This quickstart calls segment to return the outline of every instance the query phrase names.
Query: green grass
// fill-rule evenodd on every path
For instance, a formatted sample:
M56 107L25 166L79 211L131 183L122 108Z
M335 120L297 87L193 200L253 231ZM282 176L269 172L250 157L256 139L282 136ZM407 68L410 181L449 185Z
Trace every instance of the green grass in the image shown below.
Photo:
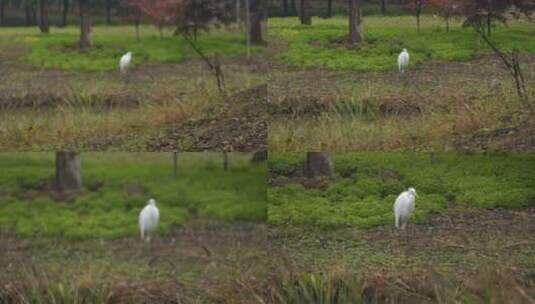
M286 223L312 225L324 227L353 226L366 228L375 226L392 224L393 220L392 206L398 194L408 187L415 187L419 196L416 201L415 223L424 223L427 215L447 208L449 202L481 208L521 208L535 205L535 155L482 155L438 154L432 159L429 154L419 153L369 153L358 153L338 154L333 157L338 178L325 189L306 189L298 184L291 184L281 187L273 187L268 190L269 205L268 212L268 221L273 224L282 224ZM270 172L283 180L292 168L299 168L303 161L304 154L281 154L270 154Z
M416 32L415 21L413 16L391 17L364 16L364 43L352 49L339 45L335 47L331 44L332 40L340 39L347 36L347 16L338 16L330 19L313 18L312 26L301 26L296 18L273 18L269 20L270 28L275 37L284 39L288 44L288 48L277 55L278 60L291 66L306 68L324 68L336 70L380 71L397 69L397 56L403 48L407 48L411 56L411 66L431 61L464 61L472 59L478 54L489 52L488 47L480 40L472 29L462 28L459 21L454 23L450 32L446 32L442 20L428 16L422 16L422 28L420 33ZM516 48L524 52L535 53L535 30L531 23L524 21L511 21L508 26L499 25L493 30L492 39L501 48L507 50Z
M186 41L179 36L174 36L169 31L165 31L164 37L160 38L156 29L149 25L141 27L141 41L136 40L134 26L95 26L93 34L95 47L90 52L82 53L78 49L79 37L79 31L78 27L52 28L49 35L39 34L35 28L4 28L0 34L0 47L7 46L17 43L25 47L29 51L20 58L22 62L39 67L68 70L87 71L105 71L117 69L119 58L126 52L130 50L133 54L133 65L136 66L148 63L175 63L198 57ZM226 57L240 57L246 54L245 35L240 32L222 29L216 29L211 32L199 34L198 43L201 49L208 55L212 55L217 52ZM253 47L251 52L259 52L261 47Z
M265 185L265 166L253 166L249 164L249 155L231 154L231 171L222 171L222 159L220 154L179 153L179 173L176 179L172 176L172 157L170 153L143 154L113 153L85 153L81 155L82 167L83 191L73 199L59 198L51 188L55 174L54 155L47 153L10 154L0 154L0 228L14 231L20 237L59 237L76 239L93 238L113 238L138 235L137 219L139 212L149 198L154 196L161 211L160 233L165 233L174 225L179 225L191 220L248 221L263 221L266 216Z

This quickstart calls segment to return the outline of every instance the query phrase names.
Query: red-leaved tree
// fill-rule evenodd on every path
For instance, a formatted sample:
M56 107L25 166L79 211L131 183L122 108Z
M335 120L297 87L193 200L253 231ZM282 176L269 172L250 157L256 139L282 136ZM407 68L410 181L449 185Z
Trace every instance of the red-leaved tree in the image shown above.
M409 0L406 5L406 6L415 16L416 17L417 29L418 33L420 30L420 19L423 9L429 4L429 0Z
M202 59L214 74L217 80L218 88L224 92L224 79L220 61L220 56L216 53L213 57L206 55L198 43L196 38L199 31L209 31L211 28L229 24L235 21L234 7L235 3L229 0L130 0L123 0L123 5L130 10L129 15L134 18L138 38L139 36L139 24L143 16L147 18L160 29L161 36L163 26L169 26L175 28L175 35L181 35L184 39Z
M486 29L486 34L490 37L493 22L497 21L505 23L507 19L505 15L506 10L511 6L512 2L511 0L464 0L461 7L463 16L466 18L464 24L466 26L471 26L482 30Z
M172 21L171 21L183 8L186 1L180 0L160 0L156 1L152 0L123 0L122 3L127 10L128 16L134 21L136 28L136 36L139 41L139 26L143 17L147 17L158 29L162 38L163 35L162 30L167 25L171 25Z
M526 89L525 82L520 66L519 52L516 48L511 51L507 51L500 49L496 43L490 39L491 34L492 22L495 20L505 23L509 17L517 17L524 15L530 18L535 8L535 1L531 0L462 0L462 13L465 18L464 26L471 26L476 32L502 61L509 71L515 83L518 96L524 101L528 101L528 93Z
M436 11L439 16L445 20L446 24L446 31L449 32L450 28L450 21L453 17L461 15L462 6L463 4L463 0L429 0L429 5Z

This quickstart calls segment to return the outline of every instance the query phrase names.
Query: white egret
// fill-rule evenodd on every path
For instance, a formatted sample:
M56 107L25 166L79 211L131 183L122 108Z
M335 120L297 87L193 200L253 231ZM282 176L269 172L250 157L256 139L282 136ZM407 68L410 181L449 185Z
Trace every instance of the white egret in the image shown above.
M131 63L132 57L132 53L130 52L125 53L120 59L119 64L120 72L122 73L126 73L127 70Z
M156 205L156 201L151 198L141 212L140 211L139 220L141 239L150 242L151 236L152 231L155 229L158 224L159 220L159 211Z
M416 192L414 188L409 188L408 190L401 193L397 198L394 204L395 223L395 227L399 229L399 228L404 229L407 223L415 208L415 197L417 196Z
M407 49L404 48L402 52L399 54L398 59L398 67L400 72L403 73L404 73L409 64L409 52L408 54Z

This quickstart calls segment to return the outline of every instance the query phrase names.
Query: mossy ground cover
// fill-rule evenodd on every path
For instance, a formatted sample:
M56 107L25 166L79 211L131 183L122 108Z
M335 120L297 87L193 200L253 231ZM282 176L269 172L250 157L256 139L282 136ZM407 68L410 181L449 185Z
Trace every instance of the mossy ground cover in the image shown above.
M489 53L490 49L478 37L472 29L461 27L461 20L454 21L450 32L446 32L444 22L439 18L429 15L423 15L422 20L421 31L417 33L414 16L385 17L375 16L364 16L364 43L351 49L341 42L347 37L347 16L337 16L329 19L313 18L311 26L300 25L297 18L270 18L269 25L274 37L281 38L287 42L287 48L279 53L275 58L288 65L303 68L325 68L335 70L380 71L392 70L397 69L397 56L403 48L407 48L411 56L411 65L418 65L422 63L433 61L466 61L472 59L479 54ZM514 48L526 53L535 53L535 40L531 38L535 35L535 30L529 21L510 21L508 25L496 25L492 34L492 39L502 50L510 50Z
M136 236L138 232L137 218L140 211L151 196L157 200L161 215L159 233L164 234L173 227L192 221L217 220L227 222L251 221L256 222L264 221L266 216L265 183L266 165L251 166L248 154L230 154L230 170L224 172L221 154L179 153L178 176L173 178L172 153L81 153L83 189L77 196L59 195L52 189L55 172L54 153L5 153L0 155L0 230L13 232L20 237L56 237L76 239L97 238L109 239L128 236Z
M268 194L269 200L268 221L273 224L298 224L328 227L354 226L364 228L393 224L393 215L392 206L398 194L409 187L415 187L419 196L416 201L416 209L413 220L416 223L425 223L429 214L441 212L450 205L465 205L470 207L490 209L497 208L520 209L535 205L535 179L532 173L535 168L535 157L531 155L516 154L474 155L459 154L397 153L366 152L361 153L333 154L337 177L334 181L328 181L325 187L308 189L292 181L291 175L302 166L305 154L270 154L270 171L274 179L285 186L269 187Z
M106 71L118 69L118 59L129 50L133 53L132 65L136 66L150 63L154 64L177 63L187 59L198 58L198 56L184 39L179 36L173 36L171 31L164 31L164 36L160 37L158 31L150 25L142 25L140 31L140 41L136 39L135 31L133 26L120 25L122 26L95 26L93 35L95 47L87 52L80 52L78 47L79 39L79 27L52 28L50 35L39 34L36 28L4 28L0 34L0 46L8 46L16 44L23 46L26 51L19 59L20 62L43 68L77 71ZM237 58L244 57L246 53L246 42L245 35L241 31L228 29L216 29L208 33L203 33L198 36L198 45L206 54L211 55L218 53L225 57ZM253 47L251 52L259 52L262 47Z

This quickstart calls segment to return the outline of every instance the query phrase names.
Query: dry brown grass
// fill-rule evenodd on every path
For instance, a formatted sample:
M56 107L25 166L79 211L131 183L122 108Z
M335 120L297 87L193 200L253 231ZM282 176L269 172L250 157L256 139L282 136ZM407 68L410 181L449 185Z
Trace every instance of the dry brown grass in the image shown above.
M471 135L483 130L492 130L523 125L534 110L517 99L511 79L496 57L485 56L471 62L461 63L432 63L414 69L404 76L393 72L379 73L360 73L317 70L303 70L299 71L279 69L270 91L271 111L274 117L270 126L269 141L270 149L274 151L297 151L326 149L336 151L420 149L448 149L458 138ZM529 89L535 87L535 63L533 56L524 56L524 71ZM535 99L535 91L531 90L530 94ZM516 150L514 146L505 149ZM535 147L521 147L529 150Z
M270 228L269 233L273 269L270 281L270 298L273 303L499 303L533 303L535 299L535 264L531 257L535 248L534 236L534 210L512 211L498 210L490 211L457 206L434 216L427 225L414 225L405 233L396 232L390 227L383 227L366 230L347 228L324 230L312 227L280 226Z
M202 62L194 60L178 64L144 66L131 71L128 75L122 76L118 72L96 73L79 73L36 69L16 64L2 63L2 69L7 71L0 87L0 147L13 150L49 150L69 147L80 149L101 149L103 147L92 143L106 139L113 142L116 137L127 135L142 141L157 135L159 131L170 125L178 125L187 121L203 117L205 108L222 102L226 97L219 94L213 77ZM264 82L263 67L254 60L250 63L232 59L225 62L223 66L227 82L228 94L246 89ZM146 142L137 143L133 141L132 145L142 147Z
M44 239L24 240L5 235L0 236L0 246L5 254L0 257L0 266L3 270L0 276L0 302L19 303L223 303L258 303L258 295L262 289L266 269L262 262L266 257L265 226L252 224L225 225L217 223L191 223L162 238L155 239L150 245L135 239L119 239L111 241L88 240L84 241L67 241L55 239Z

